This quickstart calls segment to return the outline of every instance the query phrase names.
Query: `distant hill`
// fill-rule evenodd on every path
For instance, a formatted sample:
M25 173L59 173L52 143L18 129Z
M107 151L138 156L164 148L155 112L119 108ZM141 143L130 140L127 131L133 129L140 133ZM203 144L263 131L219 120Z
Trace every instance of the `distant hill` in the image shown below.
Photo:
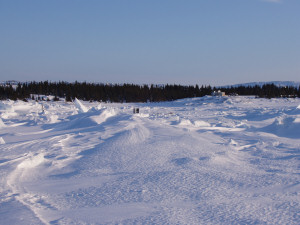
M4 81L0 82L0 85L4 86L7 85L18 85L19 81L13 80L7 80L9 81Z
M235 87L244 86L248 87L248 86L252 87L257 85L261 87L266 84L273 84L279 87L284 87L288 86L297 87L297 89L300 85L300 82L288 81L271 81L269 82L254 82L238 84L233 85L219 86L222 87L226 88L229 87Z

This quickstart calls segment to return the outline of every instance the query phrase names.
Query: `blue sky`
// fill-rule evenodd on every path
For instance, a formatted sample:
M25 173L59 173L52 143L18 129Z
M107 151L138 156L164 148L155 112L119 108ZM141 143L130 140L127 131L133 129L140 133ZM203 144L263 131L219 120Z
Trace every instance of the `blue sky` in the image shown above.
M247 82L285 80L300 81L300 0L294 0L172 0L34 0L0 0L0 80L38 81L45 80L57 81L61 80L68 81L108 82L112 83L199 84L223 85Z

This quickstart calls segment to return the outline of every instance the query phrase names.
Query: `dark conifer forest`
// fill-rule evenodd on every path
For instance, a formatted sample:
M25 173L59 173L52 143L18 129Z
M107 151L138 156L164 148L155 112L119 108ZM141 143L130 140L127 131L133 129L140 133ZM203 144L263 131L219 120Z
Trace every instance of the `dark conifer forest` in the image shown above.
M279 87L273 84L266 84L262 86L245 86L233 87L219 88L208 86L188 86L172 84L174 85L146 85L124 84L99 84L83 82L76 82L72 83L64 82L51 82L45 81L43 82L34 82L18 83L17 87L7 84L0 86L0 99L23 100L30 98L30 94L41 95L50 95L55 96L55 101L59 98L64 98L68 101L71 101L76 98L84 100L110 102L151 102L170 101L184 98L197 97L201 97L206 95L210 95L213 91L220 90L228 95L249 95L267 98L290 97L300 97L300 87Z

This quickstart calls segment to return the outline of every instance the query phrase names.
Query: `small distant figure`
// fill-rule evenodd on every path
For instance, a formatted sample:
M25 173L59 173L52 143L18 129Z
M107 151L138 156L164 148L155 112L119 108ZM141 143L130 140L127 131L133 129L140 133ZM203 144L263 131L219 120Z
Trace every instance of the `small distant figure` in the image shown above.
M134 114L138 114L139 112L139 108L133 108L133 112Z

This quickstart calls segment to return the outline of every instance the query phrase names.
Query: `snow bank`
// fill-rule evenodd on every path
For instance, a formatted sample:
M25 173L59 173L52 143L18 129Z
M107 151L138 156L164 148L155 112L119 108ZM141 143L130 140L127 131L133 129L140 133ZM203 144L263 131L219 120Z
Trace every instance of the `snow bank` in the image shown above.
M13 107L10 105L6 104L2 102L0 102L0 111L13 111Z
M280 136L292 138L300 138L300 119L299 117L285 116L287 115L276 118L275 120L272 124L261 129L265 132L273 133L274 134Z
M2 112L2 113L1 117L6 119L7 118L18 115L16 114L13 106L5 103L4 102L0 102L0 112ZM0 128L1 126L1 120L0 122ZM10 103L9 101L8 103Z
M94 108L88 111L88 112L70 116L70 117L66 118L66 120L53 125L56 130L60 130L79 129L89 127L97 126L102 123L106 121L107 119L116 115L116 113L114 109L107 109L103 108L102 110L98 110ZM55 118L52 118L54 122L59 119ZM52 128L51 126L46 129Z
M42 105L44 104L40 104L36 102L34 104L28 103L21 101L17 101L15 105L14 103L13 110L14 111L22 113L26 113L34 108L38 108L40 110L42 109Z
M114 109L103 109L105 110L100 110L100 114L99 115L91 116L91 119L97 123L98 124L100 124L106 121L107 119L116 115L116 113Z
M178 124L178 125L183 126L189 126L193 125L191 121L187 119L181 119Z

